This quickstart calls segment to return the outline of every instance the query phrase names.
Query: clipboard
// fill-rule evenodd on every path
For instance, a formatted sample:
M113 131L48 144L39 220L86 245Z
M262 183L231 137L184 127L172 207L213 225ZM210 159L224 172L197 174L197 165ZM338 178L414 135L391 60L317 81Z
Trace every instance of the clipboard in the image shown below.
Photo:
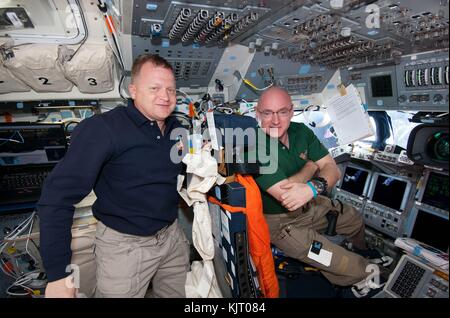
M337 88L341 96L343 96L347 95L347 91L345 85L341 83L341 84L338 85Z
M325 102L325 104L338 140L338 145L345 145L374 135L375 132L370 121L370 118L367 112L364 108L358 90L351 84L346 87L342 84L337 87L339 95L334 96Z

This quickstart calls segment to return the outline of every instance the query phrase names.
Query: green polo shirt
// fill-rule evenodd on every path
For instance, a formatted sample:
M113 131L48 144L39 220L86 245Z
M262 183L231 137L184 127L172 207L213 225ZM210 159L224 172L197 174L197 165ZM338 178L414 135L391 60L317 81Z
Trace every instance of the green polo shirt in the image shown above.
M261 143L261 140L258 141L258 157L263 167L267 167L272 164L276 165L274 173L265 174L262 169L261 174L255 179L261 190L264 213L271 214L275 214L289 212L276 199L266 192L270 187L282 180L286 179L301 170L308 160L316 162L328 154L328 151L322 144L312 131L305 124L292 122L288 129L289 145L289 149L277 140L266 135L266 143ZM266 157L261 156L260 152L265 146L266 152ZM270 151L270 140L272 143L272 148L278 151Z

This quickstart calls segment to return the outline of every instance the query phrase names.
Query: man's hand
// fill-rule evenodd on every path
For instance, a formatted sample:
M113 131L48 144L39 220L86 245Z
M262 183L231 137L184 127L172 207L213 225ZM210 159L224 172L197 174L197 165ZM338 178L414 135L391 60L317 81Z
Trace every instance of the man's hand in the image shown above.
M281 203L284 207L290 211L294 211L298 209L311 200L315 196L312 190L307 184L301 183L288 183L281 186L281 190L282 189L286 191L281 195Z
M48 283L45 292L45 297L48 298L75 298L76 294L76 288L67 287L72 285L65 280L71 278L62 278L62 279Z

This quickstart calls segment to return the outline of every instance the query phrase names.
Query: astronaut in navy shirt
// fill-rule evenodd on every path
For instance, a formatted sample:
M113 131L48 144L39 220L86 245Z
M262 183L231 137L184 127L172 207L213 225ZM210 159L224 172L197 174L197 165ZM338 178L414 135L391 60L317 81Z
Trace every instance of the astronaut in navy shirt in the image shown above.
M172 67L166 60L156 55L142 55L133 62L132 77L129 91L132 98L127 107L119 106L108 112L83 120L72 133L70 146L65 156L56 166L45 182L37 210L40 218L41 254L49 282L46 289L46 297L75 297L77 291L66 283L66 266L71 264L71 229L75 205L93 189L97 198L92 208L94 217L98 220L95 244L97 286L95 297L144 297L148 292L148 286L152 283L151 297L185 297L185 284L189 263L189 244L177 221L179 199L176 187L178 174L182 171L181 163L170 157L172 147L176 147L177 140L170 139L171 131L180 126L176 119L169 117L176 105L176 85Z

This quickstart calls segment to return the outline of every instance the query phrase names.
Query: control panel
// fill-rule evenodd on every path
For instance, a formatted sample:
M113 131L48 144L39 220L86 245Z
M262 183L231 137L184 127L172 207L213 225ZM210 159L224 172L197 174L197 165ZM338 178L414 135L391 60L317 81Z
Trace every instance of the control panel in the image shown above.
M131 50L123 50L125 69L130 71L132 62L140 54L159 54L168 60L172 65L174 69L178 87L194 89L203 88L202 94L206 92L205 88L210 84L213 75L219 64L224 52L230 43L264 20L269 19L273 13L291 4L292 0L271 1L262 3L256 0L242 1L235 0L225 1L212 0L207 2L198 0L188 1L155 1L135 0L131 1L117 0L108 3L112 15L120 27L125 47L131 42ZM232 74L234 70L230 69L228 74Z
M337 188L335 195L335 199L338 199L345 203L349 204L359 211L362 215L365 224L370 226L381 232L390 236L391 237L397 237L403 235L403 229L404 221L407 217L401 212L376 203L369 200L363 196L358 196L347 191Z
M359 88L364 94L363 98L366 102L368 109L373 110L381 110L396 109L397 105L397 93L396 70L395 66L384 66L375 68L361 70L357 69L348 70L348 69L341 70L342 81L347 85L352 84Z
M259 90L259 91L245 85L241 85L238 92L237 97L245 99L257 99L260 93L268 86L275 85L285 88L290 94L306 96L319 93L323 91L334 74L335 70L324 69L317 65L302 64L289 60L284 60L281 62L278 56L273 54L268 54L256 51L247 71L243 76L254 84ZM306 99L301 106L306 107L310 105L313 101Z
M401 235L402 230L402 226L403 220L402 213L393 209L387 207L373 202L369 200L367 200L362 212L365 223L375 228L381 232L386 234L392 237L397 237Z
M343 202L351 205L356 209L362 213L363 209L365 202L365 198L360 196L357 196L353 194L339 188L336 189L335 199L341 200Z
M374 160L380 162L398 166L411 165L415 163L409 159L406 153L406 150L402 150L399 154L383 151L378 151L374 152L373 159Z
M399 65L364 69L342 69L341 74L343 82L347 84L351 83L360 88L363 93L369 109L374 110L407 110L430 111L448 111L449 101L448 89L449 81L449 60L448 51L431 52L404 56L399 59Z
M393 164L397 164L398 160L399 154L390 153L386 152L376 152L374 155L373 160L381 162L385 162Z
M258 47L262 50L274 51L281 58L285 58L304 63L319 64L330 69L354 67L362 69L371 66L375 67L379 66L396 65L401 56L407 54L448 48L448 2L436 1L427 2L397 1L373 2L365 3L354 1L337 1L319 0L311 2L305 2L282 15L273 15L270 21L265 21L253 29L254 33L238 39L250 48ZM375 18L375 14L379 15L379 19Z
M427 110L434 111L448 111L449 101L449 95L448 91L449 85L449 57L448 52L433 52L402 57L402 62L397 67L398 97L397 97L399 108L414 108L423 111Z
M336 186L333 197L351 205L361 213L365 224L382 233L394 238L407 234L415 200L416 189L418 181L421 177L422 171L413 165L409 165L397 162L399 155L387 151L376 153L370 158L347 156L347 161L342 161L339 165L341 172L341 177ZM390 170L389 173L381 172L381 168ZM395 161L391 163L388 159L392 155ZM376 159L377 153L381 160L382 164ZM353 148L351 155L356 153ZM442 191L437 192L440 196Z
M130 70L132 59L143 53L157 53L167 58L174 66L179 87L199 88L208 86L216 69L224 70L219 79L229 87L237 83L240 87L232 87L232 97L255 100L263 90L271 85L286 87L290 94L307 96L323 92L332 76L340 69L344 84L354 83L363 93L369 110L443 110L448 109L448 13L448 3L434 0L426 3L406 1L366 3L351 1L330 1L326 0L308 1L292 0L270 1L248 0L212 1L152 1L136 0L128 2L116 0L111 2L122 10L117 17L122 33L132 39L125 41L132 46L132 56L125 57L125 69ZM236 77L231 76L238 70L234 67L220 67L219 63L227 63L227 58L221 59L227 49L237 44L247 50L239 53L244 66ZM378 14L380 26L372 19ZM443 54L424 54L420 52L439 52Z
M198 3L171 1L166 1L159 3L145 3L148 1L135 1L132 24L132 34L152 38L156 38L160 37L167 38L173 43L180 42L186 45L195 44L203 46L214 46L226 43L245 31L251 26L256 23L267 13L271 11L271 7L276 7L287 4L291 1L281 1L277 4L273 4L267 7L253 3L244 4L242 2L231 0L225 6L222 1L210 1L206 4L199 1L193 1Z
M306 76L293 75L280 77L280 82L284 88L285 87L290 93L307 95L313 93L319 92L319 88L323 88L325 79L323 75L319 73L320 74L309 74Z
M408 255L403 255L394 270L384 288L384 292L387 297L400 298L449 298L449 292L448 271L444 271L438 270L424 263L421 259ZM382 296L379 298L383 298L386 296Z
M437 275L433 275L432 278L431 276L422 290L422 292L419 296L419 298L425 297L428 298L447 298L448 300L449 294L449 284L447 280L446 280L442 277Z

